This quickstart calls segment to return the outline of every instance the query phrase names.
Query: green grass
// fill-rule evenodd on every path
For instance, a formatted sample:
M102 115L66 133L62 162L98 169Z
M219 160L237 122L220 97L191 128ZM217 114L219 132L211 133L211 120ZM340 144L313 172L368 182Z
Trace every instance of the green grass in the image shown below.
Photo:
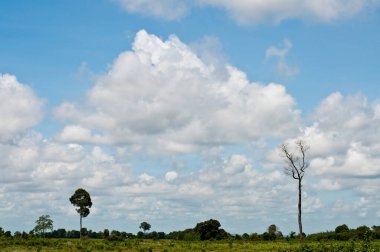
M32 239L28 240L20 239L2 239L0 242L0 252L22 252L26 251L53 252L63 251L68 252L84 251L93 252L101 251L146 252L195 252L209 251L218 252L231 251L247 252L272 251L293 252L300 251L309 252L317 251L324 252L322 251L342 252L346 251L359 252L359 251L376 252L380 252L380 241L371 242L370 247L367 251L364 243L360 241L356 242L338 242L334 241L322 242L306 242L302 250L297 242L293 242L289 243L285 241L268 242L254 241L238 241L234 240L216 241L197 241L193 242L187 241L159 240L150 240L128 239L121 241L113 242L97 239L89 239L82 241L74 239Z

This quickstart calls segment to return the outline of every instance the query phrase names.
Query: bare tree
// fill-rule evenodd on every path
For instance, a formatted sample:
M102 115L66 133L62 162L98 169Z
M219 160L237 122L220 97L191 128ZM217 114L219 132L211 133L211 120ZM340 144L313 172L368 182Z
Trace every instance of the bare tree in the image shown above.
M306 153L309 149L309 145L308 147L303 140L299 140L295 142L296 148L296 154L290 151L288 144L282 144L280 147L284 158L287 164L285 168L285 173L293 178L293 179L298 180L298 214L299 234L299 238L301 243L303 243L302 219L302 180L304 176L306 170L308 166L308 162L305 160Z

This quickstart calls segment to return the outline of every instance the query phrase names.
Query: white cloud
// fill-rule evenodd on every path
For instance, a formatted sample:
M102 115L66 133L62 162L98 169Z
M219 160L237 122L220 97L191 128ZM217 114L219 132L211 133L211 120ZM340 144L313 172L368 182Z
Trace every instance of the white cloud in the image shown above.
M279 171L262 170L252 164L248 156L240 154L222 155L215 153L192 171L181 170L181 176L175 171L164 172L159 169L153 173L140 172L137 165L132 172L130 164L119 156L119 152L99 147L87 147L77 144L64 144L44 139L39 134L30 134L12 145L1 144L0 153L4 156L0 164L1 173L8 175L2 177L0 189L1 218L16 219L25 228L25 222L43 213L54 213L54 220L67 228L77 227L77 220L68 199L76 187L84 187L91 193L96 211L91 211L91 215L85 221L87 227L100 231L106 224L124 230L125 222L129 223L127 230L131 230L130 223L145 220L163 224L155 228L178 228L164 225L164 223L180 221L185 215L187 221L183 222L184 228L193 226L197 222L209 218L217 218L222 222L242 220L246 224L238 227L249 230L254 222L256 226L255 231L261 232L270 223L274 221L283 228L289 228L289 221L282 216L296 216L297 184ZM366 183L367 188L357 188L357 193L363 197L369 204L364 204L360 198L348 206L355 209L355 213L368 216L376 211L378 199L370 197L380 189L377 183ZM306 182L304 192L304 214L316 214L331 208L316 194L321 189L311 187ZM330 189L339 191L340 182L324 179L319 184L324 186L329 185ZM227 230L236 233L237 227ZM20 221L21 212L26 219ZM23 209L31 209L27 214ZM17 152L18 160L13 158Z
M89 91L86 104L78 105L66 102L56 109L55 114L58 118L73 122L75 126L67 126L58 138L66 141L116 143L136 143L158 147L162 150L185 152L194 150L197 145L235 143L245 142L264 137L283 137L297 132L300 120L298 111L294 108L295 102L282 85L250 83L244 73L230 65L224 65L222 69L216 69L214 65L205 63L186 45L173 35L166 42L141 30L136 36L132 51L122 52L111 67L107 75L101 76ZM94 136L91 132L100 133ZM225 75L219 75L222 70Z
M349 18L369 9L377 7L379 0L310 0L306 1L302 0L290 0L286 1L278 0L235 0L233 1L227 0L157 0L153 1L149 0L117 0L122 8L131 13L138 13L147 16L151 16L168 20L174 20L179 19L187 15L192 8L208 6L212 6L225 9L227 12L237 23L247 25L256 25L262 23L278 24L286 20L301 20L309 22L322 22L327 23L337 20Z
M150 185L154 182L154 177L147 174L148 173L144 173L139 176L139 180L140 182L145 184Z
M317 108L313 117L317 121L314 125L305 130L305 138L312 146L311 152L315 158L311 163L311 168L315 169L316 173L326 174L330 173L348 176L369 177L375 177L380 175L380 169L377 164L379 163L380 159L379 153L380 147L379 143L380 137L378 130L380 126L380 121L376 116L377 103L372 104L368 104L367 98L361 94L345 97L339 93L334 93L321 102L320 106Z
M268 23L277 24L287 20L298 19L307 21L326 22L330 22L339 19L350 17L360 12L377 4L379 1L367 0L311 0L307 1L299 0L290 0L286 1L278 0L269 0L265 1L257 0L237 0L233 1L227 0L201 0L199 1L205 4L224 8L231 15L233 19L242 24L249 24Z
M232 155L230 159L225 161L224 170L227 174L234 174L243 172L245 169L249 169L249 162L245 156L241 155Z
M10 138L16 134L21 132L38 124L42 118L42 108L43 102L37 98L31 88L18 82L15 76L7 74L1 75L0 73L0 113L1 117L0 124L0 138Z
M173 171L169 171L171 172L167 172L165 175L165 177L166 181L167 181L169 182L174 180L177 179L178 175L177 172Z
M266 51L266 58L267 60L271 58L277 58L277 63L276 67L279 74L285 77L290 77L296 75L299 71L298 67L294 66L290 66L286 61L286 57L289 51L292 47L292 43L287 39L285 39L283 43L284 44L279 47L273 47L275 46L269 47Z
M322 201L318 211L322 212L329 208L333 209L335 220L346 221L350 218L356 220L357 216L361 217L360 222L353 222L353 225L361 224L365 219L369 224L376 213L376 202L380 202L376 192L380 189L379 183L380 173L380 154L379 133L380 121L377 116L378 100L371 104L363 94L344 96L339 93L333 93L323 100L310 117L314 120L311 126L303 128L303 134L286 141L291 143L301 138L310 146L310 150L307 154L307 158L311 165L306 172L304 183L304 188L314 195L325 194L329 191L333 191L337 198L343 197L348 202L338 201L330 206ZM278 149L269 153L264 166L278 169L284 164Z
M296 139L303 139L311 147L308 156L310 163L310 172L315 175L320 176L325 176L329 179L337 176L349 178L355 177L360 178L377 178L380 174L380 167L377 165L380 161L380 157L379 153L380 149L380 134L378 130L380 126L380 120L376 117L378 102L369 105L366 97L361 94L345 96L339 93L333 93L323 100L310 117L315 120L312 125L304 128L303 133L295 138L288 139L286 142L294 143ZM269 153L267 157L268 163L280 164L279 149Z
M138 13L147 16L151 16L168 20L175 20L181 18L187 14L189 6L186 1L170 0L117 0L122 8L129 12L134 13Z
M334 181L330 179L321 179L318 184L314 185L314 188L317 190L322 191L326 190L327 191L334 191L339 190L343 187L341 185L338 181Z

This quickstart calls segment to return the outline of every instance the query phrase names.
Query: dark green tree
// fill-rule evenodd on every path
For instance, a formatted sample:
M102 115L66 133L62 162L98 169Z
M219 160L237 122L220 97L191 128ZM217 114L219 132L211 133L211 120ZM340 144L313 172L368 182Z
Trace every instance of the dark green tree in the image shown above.
M291 231L289 235L290 240L291 239L294 239L296 236L296 232L292 231Z
M372 225L372 229L373 235L375 239L380 239L380 226L378 226L374 225L373 227Z
M258 234L259 233L252 233L250 237L252 239L250 240L256 241L260 240L260 238Z
M371 234L371 232L370 228L364 225L365 226L360 226L356 228L355 233L357 237L358 238L363 240L367 236L369 235L367 234Z
M303 238L302 215L302 182L305 172L308 167L308 163L306 160L306 153L309 149L309 145L308 147L303 140L299 140L295 142L295 143L298 154L293 153L289 150L289 146L286 144L281 144L280 148L287 165L285 168L285 173L290 176L294 179L298 181L298 213L299 235L300 243L303 243Z
M274 224L272 224L268 227L267 232L270 233L277 233L275 232L279 231L278 227Z
M216 220L210 219L210 220L199 223L198 223L194 229L196 233L198 233L201 240L218 239L223 239L227 237L228 236L227 232L223 229L219 229L221 225L220 222Z
M108 238L110 235L110 233L108 229L104 229L103 234L104 238Z
M66 230L62 228L58 229L52 232L55 234L55 238L66 238Z
M143 222L141 223L139 228L143 230L144 232L144 233L148 230L150 230L151 226L150 224L146 222Z
M34 228L34 232L37 234L41 235L45 238L46 229L47 230L53 230L53 219L52 221L49 215L42 215L35 221L36 225Z
M75 210L79 213L80 217L80 239L82 239L82 218L86 217L89 215L92 204L91 198L89 193L85 190L81 188L80 188L75 191L75 192L69 199L72 204L77 207L79 207Z
M335 228L335 233L339 233L348 232L349 230L348 226L345 224L338 226Z

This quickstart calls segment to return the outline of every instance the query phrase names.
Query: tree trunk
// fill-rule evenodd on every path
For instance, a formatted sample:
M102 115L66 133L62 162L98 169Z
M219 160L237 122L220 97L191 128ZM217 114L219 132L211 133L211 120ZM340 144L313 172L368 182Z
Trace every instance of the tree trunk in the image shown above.
M302 200L301 195L302 197L301 191L301 187L302 187L301 183L301 179L299 179L298 192L299 190L298 205L298 216L299 232L299 237L301 245L303 242L303 236L302 223L301 212L302 204Z
M82 215L80 215L80 238L82 241Z

